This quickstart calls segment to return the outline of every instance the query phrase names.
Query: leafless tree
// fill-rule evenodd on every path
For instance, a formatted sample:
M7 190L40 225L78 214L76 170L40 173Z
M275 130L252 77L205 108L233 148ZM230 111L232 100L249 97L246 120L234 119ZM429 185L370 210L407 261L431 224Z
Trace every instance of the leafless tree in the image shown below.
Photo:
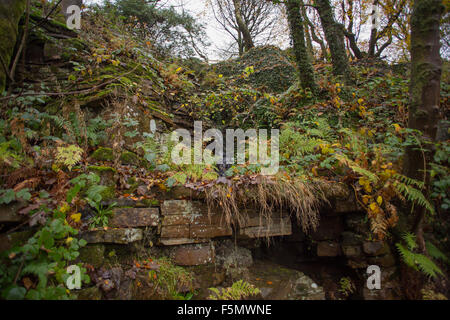
M281 13L280 7L270 1L260 0L209 0L210 6L214 17L222 29L232 37L233 41L227 48L223 49L230 54L236 51L241 55L256 45L263 45L271 41L274 35Z

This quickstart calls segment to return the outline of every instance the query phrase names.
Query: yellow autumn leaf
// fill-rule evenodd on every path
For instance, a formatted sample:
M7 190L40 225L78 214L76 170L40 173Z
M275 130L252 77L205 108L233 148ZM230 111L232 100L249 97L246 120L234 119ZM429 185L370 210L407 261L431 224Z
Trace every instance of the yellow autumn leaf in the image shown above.
M363 203L367 205L371 197L367 195L364 195L362 199Z
M81 213L75 213L77 214L73 214L72 213L71 218L75 223L78 223L81 219Z
M65 242L67 243L65 244L69 244L72 240L73 242L73 238L72 237L68 237Z
M374 202L372 202L369 207L371 211L372 211L376 212L378 209L378 205Z
M367 184L369 182L363 177L361 177L358 182L359 182L360 185L363 186Z
M381 205L383 201L382 197L380 196L379 197L378 195L377 200L378 205L382 206Z
M66 203L64 203L61 207L60 205L59 211L63 213L65 213L70 210L70 206Z

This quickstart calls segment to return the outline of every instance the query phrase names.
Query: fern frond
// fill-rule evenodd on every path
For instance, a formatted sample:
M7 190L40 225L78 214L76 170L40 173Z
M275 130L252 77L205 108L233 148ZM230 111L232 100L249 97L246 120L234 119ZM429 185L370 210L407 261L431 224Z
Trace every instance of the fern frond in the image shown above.
M438 274L440 275L444 275L442 271L431 259L426 256L422 254L415 254L415 261L418 267L423 273L429 277L431 277L435 278Z
M260 290L247 282L243 281L244 280L240 280L234 283L233 283L231 287L225 288L221 290L214 288L208 288L215 294L209 296L209 300L240 300L245 298L249 296L260 294Z
M441 269L428 257L422 254L412 252L413 249L417 247L416 239L415 235L409 233L405 233L402 237L407 244L408 248L400 243L396 243L396 247L405 264L412 268L425 274L426 276L435 278L439 275L444 275ZM440 252L434 245L432 250L433 254L436 254L435 248L438 252L438 257ZM429 245L427 242L427 249Z
M338 161L342 163L351 169L356 173L360 174L360 175L365 177L372 182L375 183L379 180L378 176L368 170L363 168L355 162L344 155L340 154L338 154L334 156Z
M418 270L418 269L415 262L415 254L407 249L405 246L400 243L397 243L395 244L400 255L404 263L410 267L416 270Z
M428 253L431 257L435 259L440 260L448 264L450 263L450 259L441 251L432 243L427 241L426 244L426 248Z
M421 206L426 208L431 214L435 214L435 210L433 206L425 197L421 191L409 185L409 186L404 183L396 181L394 184L394 187L396 191L405 197L408 201L413 202Z
M397 174L394 174L393 178L407 185L413 185L420 189L423 189L425 185L424 182L416 180L417 179L410 178L404 175L396 173Z
M402 238L405 242L409 250L413 250L417 248L416 237L416 235L412 233L408 232L407 232L403 234Z

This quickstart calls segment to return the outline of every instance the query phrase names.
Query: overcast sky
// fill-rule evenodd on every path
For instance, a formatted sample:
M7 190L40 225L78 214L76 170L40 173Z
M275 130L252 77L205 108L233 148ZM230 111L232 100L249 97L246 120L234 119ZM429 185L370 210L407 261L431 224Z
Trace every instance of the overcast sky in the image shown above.
M216 22L212 13L211 9L207 7L207 0L165 0L161 1L167 6L173 6L179 10L182 8L181 4L184 4L184 9L188 12L200 22L205 25L209 43L211 44L207 51L208 58L213 61L219 59L219 48L223 48L232 41L231 36L221 29L220 25ZM286 40L288 37L281 39L273 39L275 40L274 44L281 47L285 47L288 44ZM84 0L84 3L88 5L94 3L102 3L104 0Z

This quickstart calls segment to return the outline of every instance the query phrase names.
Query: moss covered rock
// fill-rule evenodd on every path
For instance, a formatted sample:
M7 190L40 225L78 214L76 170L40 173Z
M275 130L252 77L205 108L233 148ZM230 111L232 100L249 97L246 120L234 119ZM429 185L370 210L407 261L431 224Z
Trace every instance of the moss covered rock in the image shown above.
M89 166L87 171L97 174L100 178L100 184L107 187L100 193L103 200L109 200L115 198L116 187L116 183L118 179L117 174L117 170L111 167L105 166Z
M90 156L94 159L100 161L113 161L113 150L110 148L101 147L94 151L93 154Z
M87 263L93 266L94 268L98 268L102 266L104 262L105 249L104 245L99 244L97 245L89 245L80 249L80 254L78 259L83 263Z
M130 165L139 166L141 163L141 159L139 156L132 152L128 152L129 151L122 153L122 154L120 158L122 164L126 165Z
M5 65L9 66L18 36L18 23L25 10L26 0L4 0L0 2L0 57ZM0 68L0 94L5 89L6 79L6 74L4 68Z
M216 72L228 77L237 77L243 73L246 68L253 66L255 72L249 76L248 80L240 80L237 82L246 81L255 88L264 88L270 92L281 93L288 89L296 80L296 70L294 65L290 60L287 54L278 48L273 46L263 46L254 48L235 60L230 60L218 63L214 67Z
M100 289L98 287L94 286L94 287L87 288L77 291L76 294L77 300L101 300L102 298L102 293Z

